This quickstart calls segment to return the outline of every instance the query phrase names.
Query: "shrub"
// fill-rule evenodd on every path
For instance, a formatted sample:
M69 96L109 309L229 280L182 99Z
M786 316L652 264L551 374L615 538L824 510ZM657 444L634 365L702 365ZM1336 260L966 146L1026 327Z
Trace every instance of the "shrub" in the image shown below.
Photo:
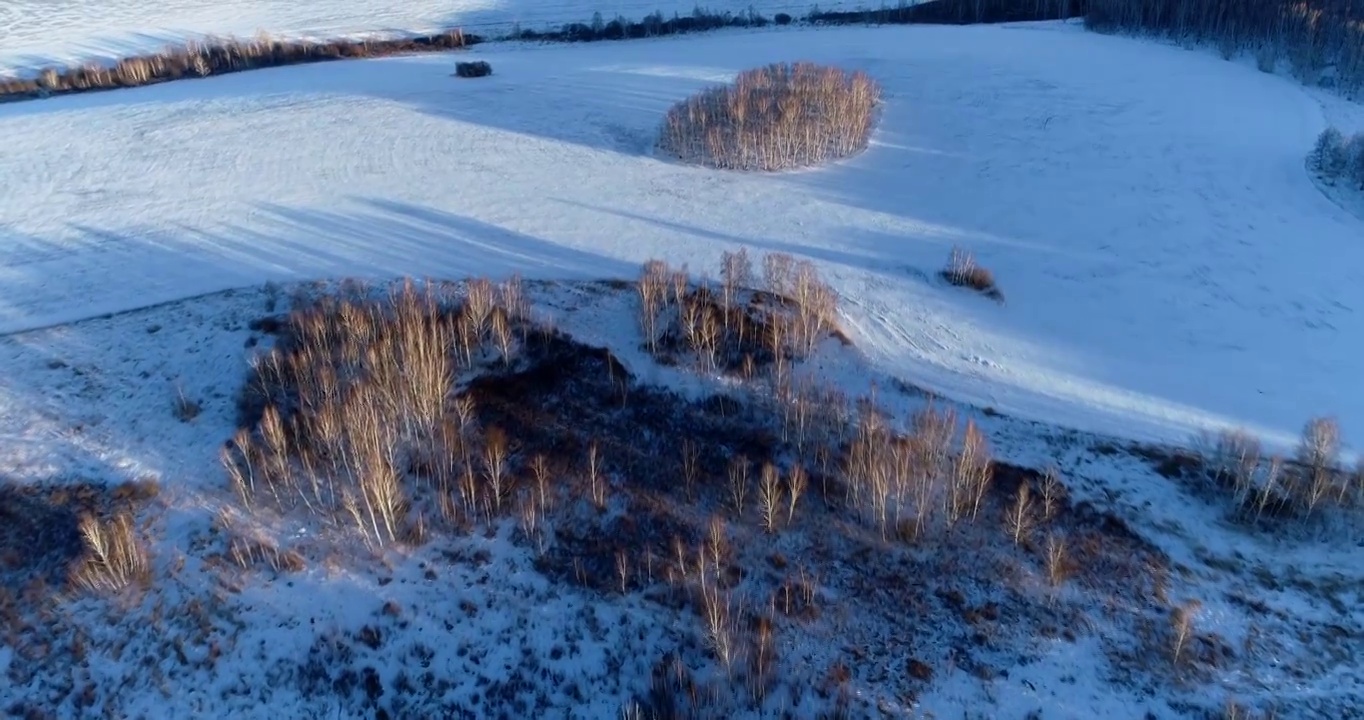
M1313 168L1327 177L1339 177L1344 171L1348 163L1348 158L1345 139L1340 131L1334 127L1328 127L1319 134L1309 160Z
M1364 131L1354 135L1347 141L1344 148L1345 162L1346 166L1342 174L1354 181L1359 188L1364 189Z
M343 299L325 297L312 305L293 310L287 318L285 339L255 364L245 403L253 415L220 455L234 487L248 508L264 503L286 510L302 505L326 517L346 518L376 545L397 541L406 534L410 496L402 478L407 462L426 464L438 487L459 489L465 507L500 508L502 454L470 444L474 422L472 404L447 403L456 367L473 365L503 343L494 341L498 334L516 329L494 316L507 315L516 324L521 317L519 282L514 279L497 288L485 279L468 282L463 304L456 306L439 287L404 282L385 298ZM464 474L455 472L453 457L460 458ZM489 476L487 484L478 482L480 468Z
M1360 189L1364 189L1364 132L1357 133L1347 138L1336 127L1327 127L1318 137L1308 158L1308 164L1311 169L1325 178L1333 180L1345 179L1352 182Z
M953 286L966 287L982 293L994 299L1002 301L1003 297L995 283L992 273L987 269L978 265L972 253L954 247L949 258L948 265L941 273L942 277Z
M1173 609L1171 616L1171 650L1173 662L1178 665L1185 659L1191 640L1195 637L1196 631L1195 620L1202 603L1197 600L1191 600Z
M151 575L150 559L146 548L136 534L131 514L122 513L106 521L89 516L82 519L79 527L86 551L82 562L74 569L72 579L78 585L92 592L117 592L131 585L145 583Z
M777 13L774 18L775 23L780 26L790 25L792 21L792 16L786 13Z
M184 393L183 388L177 387L176 396L173 401L172 410L174 417L181 422L190 422L201 414L202 410L201 404Z
M740 73L732 84L708 89L670 108L665 119L659 148L685 161L715 168L770 171L815 165L855 154L868 146L881 89L867 74L804 63L772 65Z
M474 61L470 62L457 62L455 76L463 78L473 78L491 75L492 71L491 65L485 61Z

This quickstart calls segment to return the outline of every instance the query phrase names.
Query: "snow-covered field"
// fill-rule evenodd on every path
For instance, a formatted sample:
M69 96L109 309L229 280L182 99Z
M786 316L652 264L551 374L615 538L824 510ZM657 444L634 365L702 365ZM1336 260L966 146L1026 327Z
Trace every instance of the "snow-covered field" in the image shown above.
M1343 126L1364 112L1207 53L1085 33L1073 24L777 30L573 46L488 45L461 56L489 60L497 74L479 81L453 80L451 56L401 57L260 71L153 87L0 106L0 179L0 476L20 481L157 479L163 488L156 520L159 608L205 597L197 582L218 510L233 504L215 453L234 428L234 401L269 294L261 283L343 277L510 275L553 280L632 278L650 257L713 274L722 251L785 252L814 261L841 295L842 323L860 352L826 359L823 370L853 395L875 381L898 418L920 401L885 390L900 380L952 398L985 426L1000 458L1033 467L1059 463L1077 498L1120 514L1173 562L1172 601L1202 599L1201 626L1236 655L1187 688L1115 681L1110 643L1136 639L1108 613L1076 643L1036 642L1013 667L1010 643L986 661L1009 671L988 679L948 658L915 703L877 694L890 685L858 677L862 699L897 712L911 706L943 716L987 708L1052 717L1180 717L1228 698L1337 716L1361 697L1352 657L1360 648L1357 546L1253 536L1226 523L1223 509L1125 455L1096 455L1097 434L1181 442L1206 425L1240 425L1285 444L1311 415L1339 416L1347 439L1364 439L1364 384L1358 382L1364 322L1364 222L1315 188L1302 160L1327 117ZM325 670L372 665L387 684L418 665L467 682L439 692L472 708L470 697L525 682L518 658L540 658L547 704L605 718L643 686L655 656L695 634L683 615L633 597L606 599L540 577L528 552L498 533L358 566L328 557L295 576L236 578L158 637L137 636L105 664L88 663L66 688L124 686L128 715L222 713L285 717L352 712ZM887 90L883 121L867 153L828 169L747 176L680 166L650 151L662 111L694 90L764 62L802 58L869 71ZM446 8L409 3L320 19L298 3L262 3L256 15L203 7L178 20L121 15L130 28L225 32L256 16L301 34L445 23ZM63 57L126 51L103 35L120 25L73 16L72 31L46 33L8 6L0 11L0 68L33 55ZM554 317L556 326L620 353L647 382L703 384L641 361L626 309L609 305ZM998 278L1005 304L947 286L935 277L954 245L971 250ZM260 530L323 557L330 543L284 523ZM834 638L902 639L899 627L821 625ZM179 422L170 410L179 392L203 403L195 421ZM33 703L63 684L39 677L13 695ZM351 641L371 624L390 639L367 654ZM794 649L822 662L839 647L832 642ZM159 629L162 611L141 607L127 617ZM108 650L123 630L102 628L92 646ZM15 650L0 645L0 674L17 665ZM218 650L188 638L237 638ZM433 584L426 566L454 567ZM86 619L87 600L62 610Z
M844 296L849 325L882 368L951 396L1031 418L1130 436L1182 440L1205 423L1239 424L1285 441L1312 415L1336 414L1350 437L1364 429L1364 386L1357 382L1364 293L1354 275L1364 257L1364 223L1324 197L1304 171L1303 158L1324 121L1318 101L1290 82L1197 52L1083 32L1075 26L1046 24L1010 27L920 27L745 33L568 47L497 45L476 52L497 69L489 81L457 83L447 56L404 58L284 69L0 108L0 131L18 150L0 158L7 193L0 211L0 331L14 331L261 281L346 274L510 272L547 277L629 275L647 257L711 268L721 251L739 246L792 252L818 261ZM725 174L679 166L649 154L662 110L692 91L760 63L801 57L871 71L886 87L885 117L870 153L823 171L760 176ZM1006 305L947 289L933 279L954 244L973 251L999 278Z
M608 22L618 16L635 22L656 11L666 17L690 15L698 6L709 12L742 14L754 10L770 18L781 11L796 17L806 14L817 4L798 0L716 0L698 3L687 0L613 0L587 5L575 0L366 0L171 0L155 3L132 0L29 0L0 3L0 73L120 57L160 49L165 45L208 36L249 37L263 31L276 37L326 39L377 34L434 32L458 26L472 33L495 36L515 28L541 30L569 23L590 23L597 12ZM817 3L822 11L878 7L880 3L835 0Z

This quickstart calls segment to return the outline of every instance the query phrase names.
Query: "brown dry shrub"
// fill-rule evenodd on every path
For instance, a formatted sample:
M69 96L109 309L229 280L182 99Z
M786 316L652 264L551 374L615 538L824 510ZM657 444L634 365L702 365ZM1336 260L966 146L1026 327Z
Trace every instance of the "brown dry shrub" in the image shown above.
M221 454L235 490L249 509L264 504L285 511L299 507L358 528L367 539L382 545L410 536L410 494L402 479L409 464L427 467L439 489L462 491L465 509L498 506L501 496L485 497L474 459L483 454L469 442L473 430L470 413L449 406L449 396L457 366L470 364L487 353L493 333L489 316L510 311L495 302L491 282L470 281L463 306L456 306L441 285L417 285L409 280L395 287L387 298L341 299L329 296L289 313L285 340L257 362L242 403L243 426ZM461 457L461 475L451 458Z
M73 571L72 580L75 584L92 592L111 593L120 591L130 586L144 584L150 579L151 569L150 556L145 544L137 534L131 513L121 513L104 521L93 516L82 517L79 527L85 546L85 555Z
M996 284L992 272L977 263L973 254L958 248L953 248L947 266L941 273L943 278L952 285L972 289L1002 302L1003 296Z
M856 154L867 147L874 124L881 88L867 74L803 62L774 64L740 73L730 85L709 88L673 106L666 115L659 147L686 162L724 169L771 171L816 165Z

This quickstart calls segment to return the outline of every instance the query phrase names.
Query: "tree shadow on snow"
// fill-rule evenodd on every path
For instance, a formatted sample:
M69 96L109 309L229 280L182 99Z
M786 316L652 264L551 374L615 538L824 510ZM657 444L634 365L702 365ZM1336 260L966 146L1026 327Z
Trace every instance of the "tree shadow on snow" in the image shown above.
M294 281L357 275L366 277L504 275L519 273L528 277L569 279L632 276L638 270L634 265L495 226L469 217L397 201L358 198L359 210L335 211L268 205L259 206L250 226L231 224L209 227L183 226L169 230L107 229L72 224L76 237L51 240L34 237L0 236L23 250L21 257L6 256L6 299L0 299L0 335L88 318L92 307L117 313L204 294L271 281ZM86 279L79 286L48 282L53 275ZM72 263L89 265L73 270Z
M840 249L803 244L773 238L734 234L685 223L681 223L617 208L552 197L553 201L653 226L670 232L691 235L702 239L746 247L764 253L783 253L807 258L838 267L877 274L900 280L909 280L932 283L931 277L941 264L951 246L951 239L929 233L910 239L903 235L850 229L841 236Z

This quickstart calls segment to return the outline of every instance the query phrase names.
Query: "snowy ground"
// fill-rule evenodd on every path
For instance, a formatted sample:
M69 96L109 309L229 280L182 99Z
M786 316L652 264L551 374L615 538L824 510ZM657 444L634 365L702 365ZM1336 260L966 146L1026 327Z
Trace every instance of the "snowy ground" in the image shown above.
M881 368L954 397L1027 417L1135 437L1182 440L1203 423L1238 423L1285 441L1312 415L1337 414L1351 439L1364 428L1364 386L1356 382L1364 293L1355 280L1364 223L1324 197L1304 171L1303 158L1324 121L1319 102L1290 82L1202 53L1044 24L1008 27L920 27L745 33L568 47L504 45L478 51L498 73L479 83L456 83L447 57L398 58L277 70L0 108L0 133L25 150L0 159L8 190L0 212L0 331L14 331L261 281L346 274L522 272L531 277L626 275L649 256L710 268L721 251L739 246L791 252L818 260L844 297L848 325ZM868 154L827 170L766 176L726 174L678 166L649 154L661 111L687 93L760 63L799 57L866 69L886 85L885 119ZM934 277L954 244L972 250L1000 279L1005 305L942 287Z
M1292 539L1246 533L1225 521L1225 508L1128 456L1097 453L1098 434L1181 441L1209 422L1243 425L1285 442L1310 415L1337 414L1351 440L1364 434L1364 387L1357 380L1364 294L1356 280L1364 223L1315 188L1302 159L1326 119L1345 127L1364 113L1213 55L1046 25L772 31L566 47L507 45L479 48L497 75L472 83L450 79L451 57L431 56L298 67L0 107L0 133L16 150L0 159L0 475L19 481L158 479L164 488L154 517L159 571L171 578L149 602L175 608L196 597L207 607L169 621L148 604L127 616L156 629L70 682L127 688L127 714L218 712L223 696L282 718L327 701L265 693L313 677L320 698L339 681L316 669L373 666L387 683L423 664L468 683L439 691L464 703L529 671L501 652L542 659L552 706L574 704L571 687L594 690L598 717L641 688L655 654L695 636L688 619L634 598L608 599L545 581L505 535L476 536L366 566L325 558L329 543L287 525L260 530L316 555L301 575L215 575L224 587L205 590L200 579L218 509L231 504L215 452L233 428L233 401L271 281L350 276L493 274L567 280L631 277L653 256L707 273L725 250L780 251L814 260L842 295L843 324L862 353L827 358L822 371L855 394L877 380L880 397L900 418L921 400L887 391L897 378L971 404L1001 458L1033 467L1058 462L1077 497L1115 511L1172 560L1171 600L1202 599L1201 627L1237 651L1234 661L1187 687L1117 682L1102 637L1132 630L1098 621L1088 641L1010 645L986 660L1010 672L988 681L947 661L916 707L944 716L986 706L1064 717L1184 716L1229 698L1336 718L1359 703L1359 548L1335 538ZM792 58L867 69L886 86L885 117L869 152L832 168L764 177L684 168L651 155L652 137L664 108L692 91L756 64ZM557 316L558 326L621 352L648 382L680 383L676 373L641 364L620 307ZM944 285L934 277L954 244L972 250L1000 281L1004 305ZM35 41L28 52L122 52L97 40ZM179 392L202 402L203 414L183 424L170 411ZM866 700L903 709L872 678L858 678ZM900 628L867 624L851 630L897 640ZM52 690L41 677L20 691L32 703ZM103 627L93 644L106 652L124 631ZM448 602L454 585L481 620ZM12 649L0 645L0 673L18 664ZM215 651L201 640L236 635L235 644ZM61 610L89 623L86 603ZM368 648L366 625L388 639ZM189 659L172 664L167 642Z
M245 514L225 485L215 451L234 428L235 395L259 335L249 324L287 301L287 294L256 287L8 337L0 343L0 418L8 479L21 481L158 480L163 490L149 516L158 578L149 596L106 617L99 600L58 604L55 639L35 650L40 635L21 635L0 653L0 674L10 670L6 707L35 706L68 715L99 710L125 717L164 717L229 710L245 717L352 716L365 707L386 707L391 716L490 716L494 708L546 717L611 718L630 697L645 691L653 664L667 651L698 659L699 623L690 612L647 597L581 589L545 577L509 520L495 533L438 538L424 548L371 554L301 518ZM890 549L822 561L797 552L806 533L837 545L844 528L794 525L775 538L754 537L757 558L778 550L818 571L820 620L783 627L780 655L795 662L791 683L811 682L800 700L775 700L799 717L815 717L817 681L836 660L852 664L851 692L860 700L895 717L916 713L1057 717L1188 717L1232 699L1249 707L1278 707L1281 717L1340 717L1364 695L1352 661L1360 650L1359 573L1350 546L1247 532L1226 522L1220 499L1198 498L1133 457L1096 454L1101 439L962 409L985 427L997 457L1008 462L1059 466L1075 500L1118 512L1171 560L1161 604L1200 600L1199 635L1228 656L1171 676L1162 613L1137 578L1110 597L1072 584L1044 605L1013 604L1042 592L1027 567L972 590L992 554L963 539L909 557L927 564L900 589L886 578L905 578ZM633 291L593 292L551 287L532 293L538 316L584 341L609 346L643 382L668 384L695 395L720 387L713 379L650 364L633 338ZM878 401L900 419L922 404L920 395L896 391L856 353L831 345L803 369L853 396L879 385ZM953 614L906 620L902 609L913 604L965 589L969 608L1005 589L1003 621L958 628ZM222 558L226 535L255 536L307 558L301 572L243 571ZM1036 636L1028 615L1053 606L1080 614L1061 635ZM925 659L934 671L931 682L910 681L903 669L907 658ZM184 423L171 410L179 393L200 403L203 413ZM74 673L38 672L10 652L71 668ZM854 594L845 575L868 571L880 584ZM70 628L85 639L68 650Z
M690 15L697 6L712 12L746 13L751 9L769 17L781 12L797 17L809 12L817 3L794 0L719 0L697 3L686 0L614 0L585 4L576 0L346 0L299 2L292 0L243 0L227 3L210 0L172 0L155 4L130 0L16 0L0 4L0 74L159 50L164 45L212 35L248 37L264 31L277 37L327 39L371 34L432 32L457 27L482 35L497 35L515 28L540 30L574 22L590 23L596 12L607 22L619 16L635 22L652 13ZM817 4L823 10L878 8L880 3L835 0Z

